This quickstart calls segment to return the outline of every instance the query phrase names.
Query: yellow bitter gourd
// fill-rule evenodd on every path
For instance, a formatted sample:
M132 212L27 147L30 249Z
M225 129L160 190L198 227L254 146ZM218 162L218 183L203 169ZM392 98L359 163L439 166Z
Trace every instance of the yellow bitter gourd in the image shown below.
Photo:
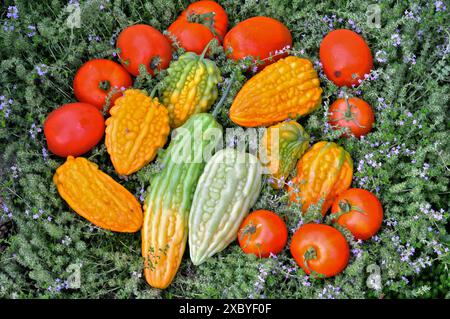
M134 89L129 89L124 92L124 95L115 101L115 105L110 110L111 117L106 120L106 130L105 143L113 165L118 174L123 175L128 175L134 173L155 158L157 152L166 142L170 129L167 109L163 105L159 103L158 99L149 97L142 91Z

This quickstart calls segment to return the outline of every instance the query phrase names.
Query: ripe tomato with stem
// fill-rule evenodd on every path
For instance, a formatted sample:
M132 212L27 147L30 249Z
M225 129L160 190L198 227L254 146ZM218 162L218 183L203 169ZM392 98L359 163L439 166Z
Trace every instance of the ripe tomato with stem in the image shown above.
M129 73L118 63L105 59L93 59L83 64L78 70L75 75L73 82L74 93L78 101L93 105L102 111L105 107L108 108L113 105L115 100L122 95L121 89L130 87L132 84L132 79Z
M298 229L293 236L290 247L290 251L298 265L308 274L314 273L320 277L332 277L343 271L348 264L350 253L349 246L344 236L336 229L328 225L322 224L304 224Z
M378 198L371 192L363 189L355 188L350 188L337 197L334 202L331 209L332 217L337 223L346 228L354 235L355 239L368 240L377 233L381 226L383 218L383 208Z
M345 98L336 100L330 107L329 110L328 122L332 127L334 129L348 128L353 135L358 138L369 133L372 129L375 119L374 113L370 105L363 100L355 97L349 98L346 95ZM344 132L343 135L348 137L348 133Z
M155 69L162 70L168 67L172 58L172 49L170 44L166 38L161 32L149 25L141 24L126 27L118 36L116 46L120 50L119 57L122 64L126 70L135 76L139 76L139 67L142 63L149 73L153 75Z
M265 210L257 210L248 215L244 220L240 227L238 234L238 242L243 251L247 254L253 254L261 258L266 258L273 254L275 255L282 251L286 244L288 235L286 225L279 215L271 211Z

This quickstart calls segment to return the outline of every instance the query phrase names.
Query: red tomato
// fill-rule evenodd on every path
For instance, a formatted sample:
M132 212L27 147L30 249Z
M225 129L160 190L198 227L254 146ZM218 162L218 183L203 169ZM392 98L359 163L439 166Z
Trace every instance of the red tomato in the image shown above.
M325 36L320 46L319 56L326 76L338 86L346 86L350 87L353 85L357 86L359 84L358 80L364 78L364 75L369 73L373 66L373 60L372 55L368 46L364 39L360 35L350 30L342 29L332 31Z
M62 157L66 157L70 155L75 156L79 156L93 148L102 138L105 130L104 118L100 111L95 106L85 103L72 103L66 104L51 112L48 116L44 124L44 133L46 137L48 148L52 153Z
M337 222L344 227L345 227L354 235L356 239L367 240L377 233L381 226L383 218L383 209L381 203L375 195L367 190L355 188L351 188L340 194L333 203L331 211L332 214L343 213L338 219Z
M297 230L292 239L290 249L293 256L298 265L308 274L313 271L326 277L332 277L344 270L348 263L350 254L349 246L344 236L337 230L330 226L322 224L305 224Z
M177 20L171 24L168 30L176 39L179 44L183 48L187 51L194 52L200 55L203 51L206 46L214 37L213 33L205 26L201 24L197 23L193 23L187 22L181 20ZM168 37L168 40L172 42L172 38Z
M238 239L241 249L247 254L253 254L261 258L269 257L270 253L277 254L282 251L286 244L288 235L286 226L284 222L276 213L265 210L257 210L247 216L241 225L238 234Z
M202 16L207 15L213 13L214 17L212 24L213 29L214 28L216 35L218 35L219 41L221 43L227 31L228 25L228 17L226 12L221 5L214 1L196 1L198 2L191 3L182 13L177 20L181 20L187 22L197 22L201 23L205 25L211 24L211 20L207 17L203 19Z
M362 99L356 98L349 98L348 102L344 99L337 99L330 107L328 120L330 125L335 129L345 128L345 127L349 128L352 134L357 137L365 135L371 131L375 120L373 111L370 105ZM345 132L343 136L348 136Z
M224 47L225 51L232 50L229 57L235 60L243 59L249 55L256 59L264 60L264 64L259 66L258 69L262 69L263 67L272 63L283 57L287 56L287 53L275 55L271 61L268 60L270 54L274 55L277 51L292 45L292 37L288 28L279 21L272 18L262 16L250 18L239 23L226 34L224 41Z
M126 28L119 34L116 45L121 51L119 56L122 64L126 70L135 76L139 76L139 65L141 64L145 65L149 73L153 75L153 70L156 68L160 70L168 67L172 58L172 53L171 46L164 35L156 29L148 25L138 24Z
M113 105L115 100L122 95L120 90L122 87L129 88L132 84L132 79L128 72L119 64L109 60L103 59L94 59L82 65L77 72L74 78L73 84L75 96L80 102L84 102L96 106L99 110L103 110L108 93L113 89L118 92L112 96L110 100L110 105Z

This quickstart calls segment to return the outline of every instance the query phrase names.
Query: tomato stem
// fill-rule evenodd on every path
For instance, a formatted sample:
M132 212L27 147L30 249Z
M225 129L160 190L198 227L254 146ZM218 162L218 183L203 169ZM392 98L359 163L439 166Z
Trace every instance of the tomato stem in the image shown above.
M315 248L314 248L310 246L306 251L303 256L303 262L306 269L311 273L312 271L309 266L308 263L309 260L313 260L317 258L317 254Z
M111 87L111 85L109 81L108 80L104 80L104 81L99 82L99 88L105 91L108 91Z
M213 41L217 41L216 40L214 37L213 39L211 39L205 47L200 57L200 60L203 60L206 54L206 53L210 46Z
M258 226L253 224L253 222L251 222L246 226L239 232L239 236L240 240L244 239L247 235L247 239L244 245L243 246L244 249L250 242L252 235L256 233L257 229Z
M355 211L362 214L367 215L367 213L361 208L357 206L353 205L347 200L343 200L339 202L339 207L341 211L342 214L339 216L341 216L352 211Z
M155 95L157 90L158 90L158 85L155 85L155 86L152 90L150 94L150 98L153 99Z

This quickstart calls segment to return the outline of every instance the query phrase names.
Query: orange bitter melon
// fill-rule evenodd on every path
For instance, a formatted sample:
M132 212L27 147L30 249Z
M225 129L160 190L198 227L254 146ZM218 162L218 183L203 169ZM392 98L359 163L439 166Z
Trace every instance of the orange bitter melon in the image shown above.
M313 145L302 157L297 164L297 176L290 182L288 187L291 201L297 202L301 202L303 213L307 210L311 204L318 204L321 199L324 201L322 205L322 214L325 214L332 204L333 200L341 193L350 187L353 175L353 163L349 153L340 146L332 142L321 141Z
M320 105L322 92L317 74L309 60L293 56L289 56L274 63L268 66L249 80L245 84L238 93L231 106L229 115L231 120L238 125L246 127L265 126L271 125L289 118L295 118L312 112Z
M53 179L58 191L61 196L74 211L91 222L99 227L113 231L120 232L136 232L142 227L143 217L141 206L132 194L108 175L98 169L97 165L82 157L75 158L69 155L66 162L57 169Z

